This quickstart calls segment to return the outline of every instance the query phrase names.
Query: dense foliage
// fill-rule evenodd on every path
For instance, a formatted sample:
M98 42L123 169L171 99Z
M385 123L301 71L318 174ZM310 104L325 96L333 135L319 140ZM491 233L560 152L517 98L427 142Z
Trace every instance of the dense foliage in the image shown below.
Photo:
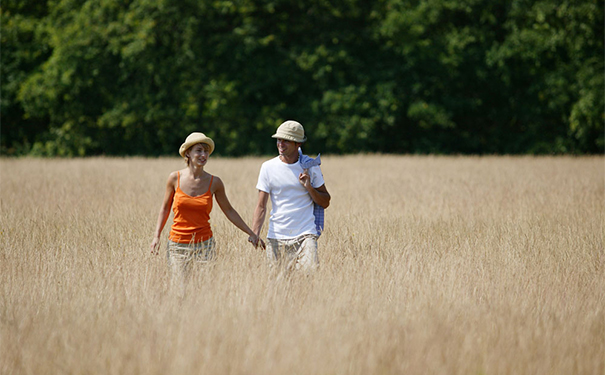
M342 153L368 152L401 153L603 153L604 92L603 1L529 0L494 1L484 0L225 0L5 0L2 4L2 102L2 155L173 155L190 131L203 131L217 141L217 155L272 154L276 147L269 137L282 120L295 119L304 124L309 138L307 152Z

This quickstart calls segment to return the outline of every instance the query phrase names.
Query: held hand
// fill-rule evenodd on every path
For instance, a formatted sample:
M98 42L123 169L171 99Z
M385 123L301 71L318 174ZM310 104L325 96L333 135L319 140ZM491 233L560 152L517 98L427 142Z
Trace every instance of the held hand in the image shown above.
M265 244L261 238L255 235L251 235L250 237L249 235L248 241L256 248L260 245L262 249L265 249Z
M309 189L311 186L311 179L309 174L308 173L308 169L304 169L302 173L299 176L299 182L307 189Z
M248 243L249 242L256 248L258 245L259 237L255 235L250 235L248 239Z

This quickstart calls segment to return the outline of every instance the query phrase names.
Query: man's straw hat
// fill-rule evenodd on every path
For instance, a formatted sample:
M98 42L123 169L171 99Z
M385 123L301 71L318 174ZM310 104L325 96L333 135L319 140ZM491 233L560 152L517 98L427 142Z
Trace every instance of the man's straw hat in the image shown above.
M306 140L304 129L302 125L296 121L288 120L281 124L278 128L276 132L271 138L283 139L296 142L301 143L305 142Z
M184 143L180 146L179 153L182 157L185 157L185 152L191 147L196 144L201 143L205 144L209 146L209 156L214 150L215 146L213 140L205 135L204 133L196 132L192 132L186 139Z

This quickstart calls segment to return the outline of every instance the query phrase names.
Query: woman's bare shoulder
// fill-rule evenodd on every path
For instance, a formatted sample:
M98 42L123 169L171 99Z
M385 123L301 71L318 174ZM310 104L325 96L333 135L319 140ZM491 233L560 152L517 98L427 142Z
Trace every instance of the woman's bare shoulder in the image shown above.
M212 184L211 188L213 192L217 191L219 189L224 189L224 184L220 177L216 175L212 175Z
M177 181L179 177L179 172L181 176L183 173L182 169L181 171L174 171L169 174L167 181L167 183L172 185L176 184Z

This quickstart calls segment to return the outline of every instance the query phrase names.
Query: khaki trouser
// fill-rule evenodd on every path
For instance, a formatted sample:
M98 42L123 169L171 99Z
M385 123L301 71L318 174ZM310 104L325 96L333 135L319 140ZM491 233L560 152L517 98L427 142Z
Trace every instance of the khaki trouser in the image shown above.
M278 265L282 270L289 271L293 269L306 271L309 272L315 270L319 265L318 254L317 235L308 234L292 239L273 239L269 238L266 253L268 259L272 265Z
M188 279L194 262L200 264L208 263L215 258L216 246L214 238L211 238L206 241L198 243L188 244L178 243L168 240L167 257L171 275L171 288L178 291L179 295L183 296Z

